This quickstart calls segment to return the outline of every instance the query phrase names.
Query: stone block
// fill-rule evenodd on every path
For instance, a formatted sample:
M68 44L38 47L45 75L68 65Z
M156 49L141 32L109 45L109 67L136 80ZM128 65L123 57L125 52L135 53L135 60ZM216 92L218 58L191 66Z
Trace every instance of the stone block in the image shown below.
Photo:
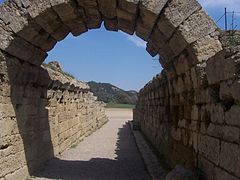
M206 67L206 63L201 63L203 64L198 64L194 67L191 68L191 77L193 84L194 89L202 87L206 87L206 86L208 82L207 82L205 69Z
M179 26L178 30L182 36L181 38L183 38L186 43L186 44L190 44L210 34L216 30L217 28L217 27L213 21L203 10L198 10L200 11L197 11L190 16ZM182 48L184 48L183 46Z
M201 171L201 174L200 174L203 178L214 179L215 179L214 175L213 171L214 173L214 169L215 165L208 160L203 157L200 155L198 155L198 166Z
M17 34L23 38L28 41L31 41L39 32L41 28L41 27L36 24L32 23L29 21L28 20L26 11L23 10L25 9L20 9L13 5L12 2L8 2L8 4L3 4L0 8L0 19L16 34Z
M183 79L185 87L185 91L188 92L190 92L191 93L193 89L193 84L191 78L191 73L192 72L188 71L187 72L186 71L184 75L183 73Z
M50 0L51 5L55 12L56 11L58 15L63 22L67 22L72 20L78 18L78 15L76 9L76 5L73 1L67 0Z
M157 27L155 27L152 32L148 40L147 46L147 50L151 56L156 56L160 48L164 48L162 47L167 43L167 39L166 38L162 33Z
M119 0L118 3L118 7L121 8L121 9L126 11L132 14L136 14L138 10L138 4L140 0Z
M220 180L237 180L238 178L232 175L220 168L216 167L214 171L215 177L215 179Z
M87 32L88 30L85 25L84 21L82 19L78 18L79 19L75 19L71 21L69 21L65 24L71 29L71 33L74 35L72 36L78 36L82 34L83 33Z
M220 141L217 139L209 136L203 135L199 135L198 144L198 150L200 154L204 156L204 157L208 159L216 165L220 164L219 163L220 151Z
M158 54L159 48L156 44L148 42L147 44L146 51L153 57L154 57Z
M209 107L210 111L211 121L215 123L222 124L224 123L224 110L222 104L218 103L219 104L213 104Z
M144 1L140 1L139 7L140 11L139 9L140 16L137 22L136 33L136 34L144 40L147 40L149 37L159 15L163 8L167 2L167 0L148 0Z
M136 21L137 15L135 14L133 14L119 8L117 8L117 12L118 24L118 28L123 31L131 35L133 35L134 34Z
M46 53L39 49L35 47L23 39L12 34L11 32L7 31L0 26L0 40L1 38L0 49L1 49L14 56L19 58L20 59L28 62L32 64L39 65L43 62L47 55Z
M240 147L239 145L225 142L222 142L221 145L220 162L220 166L228 171L232 173L238 177L240 177Z
M209 127L207 129L207 134L209 134L211 136L215 137L228 141L238 143L239 141L240 133L240 129L235 127L225 126L217 125L210 123Z
M192 146L195 151L196 153L198 149L198 133L194 132L192 132L190 134L189 141L189 145L191 148Z
M11 102L12 102L10 97L8 97L0 96L0 100L1 104L11 104Z
M184 50L187 46L188 45L184 38L182 38L182 36L180 32L181 31L175 31L174 35L173 35L169 41L169 45L174 54L175 58L177 56L184 51Z
M96 7L98 5L97 2L98 4L97 0L77 0L77 1L80 7L81 6L92 7Z
M186 1L182 0L173 0L168 3L166 8L165 8L163 13L160 17L160 19L158 25L159 28L162 33L168 38L170 38L175 29L186 19L197 10L201 8L197 1L193 0Z
M88 28L91 29L100 28L102 22L101 15L99 11L97 6L89 6L91 7L84 6L84 8L86 16L84 19L85 23L86 23Z
M15 109L14 105L10 104L0 104L0 118L1 116L0 120L1 119L8 117L14 117L15 115Z
M159 54L160 60L159 60L161 64L164 68L169 66L169 63L173 60L174 56L174 54L168 44L165 44L164 47L160 48L159 50Z
M176 128L172 127L171 130L171 135L173 139L177 141L181 141L181 130L178 128Z
M177 60L174 61L174 65L176 70L176 73L179 75L183 73L184 73L190 69L189 61L188 59L188 55L185 51L185 54L183 51L182 55L181 53Z
M176 80L177 81L172 81L174 82L173 87L174 85L174 89L177 94L180 94L185 91L185 87L183 79L180 75Z
M217 27L216 26L214 22L208 17L204 11L201 10L194 13L187 19L181 24L175 32L170 40L170 46L176 56L182 52L188 45L206 36L215 31ZM207 41L206 39L200 43L203 44L201 45L206 44L209 46L214 46L211 44L207 44L210 42L205 42ZM216 48L217 49L221 44L217 41L213 39L214 42L218 42L218 46L214 48ZM199 48L199 56L201 51L202 55L207 53L203 53ZM202 50L205 51L205 50L206 49Z
M117 0L98 0L99 9L104 18L111 19L112 19L116 18L117 14L116 13L117 4Z
M0 137L9 136L13 134L14 132L18 131L17 122L12 120L9 118L3 118L5 119L1 119L0 122Z
M11 86L9 84L5 83L1 83L0 86L1 84L0 89L0 95L3 97L10 97L11 95Z
M21 168L23 165L25 161L25 159L24 152L22 152L12 155L9 156L4 158L3 160L2 158L3 162L3 163L0 164L0 176L2 177Z
M52 8L50 2L51 1L45 1L37 0L35 1L31 1L29 7L28 5L27 10L30 15L37 23L38 24L55 39L59 41L63 39L68 35L69 31L70 31L68 27L63 24L57 14Z
M189 146L189 144L188 144L190 141L190 135L188 131L189 130L181 129L182 140L182 144L185 146Z
M238 105L234 105L229 109L231 110L226 111L225 114L225 122L229 125L239 126L240 128L240 106Z
M68 0L58 1L54 0L50 0L52 7L56 13L57 13L60 18L68 27L71 31L71 33L75 36L77 36L87 31L87 30L84 23L82 18L80 17L80 13L78 13L77 8L77 4L72 1Z
M216 62L216 63L220 63L219 58L221 58L222 53L220 52L223 50L221 42L217 39L208 35L202 38L201 38L192 44L188 49L188 51L192 57L191 60L192 58L191 64L196 65L194 64L201 63L207 61L211 58L217 61ZM220 56L215 57L218 53Z
M142 40L147 41L150 35L151 29L150 28L146 28L142 23L138 21L137 23L136 32L135 32L137 36L141 38Z
M118 23L117 19L106 19L108 18L104 19L104 25L106 29L106 30L111 31L118 31Z
M234 78L237 74L237 60L236 60L233 58L229 58L225 59L225 52L221 51L212 58L210 58L207 62L207 64L206 71L209 84L218 84L222 81ZM220 72L222 73L219 73Z
M220 87L220 99L222 100L226 99L230 99L232 98L239 102L240 102L240 80L231 80L227 81L221 82Z
M6 175L5 178L5 180L11 180L22 179L26 179L29 175L29 174L27 166L25 166L21 168L14 172L14 173Z
M191 119L191 115L192 107L191 105L184 105L184 118L190 120Z
M38 47L39 47L44 51L49 51L53 49L57 42L57 40L56 40L52 37L45 31L42 28L42 31L36 36L31 40L31 43L37 46Z

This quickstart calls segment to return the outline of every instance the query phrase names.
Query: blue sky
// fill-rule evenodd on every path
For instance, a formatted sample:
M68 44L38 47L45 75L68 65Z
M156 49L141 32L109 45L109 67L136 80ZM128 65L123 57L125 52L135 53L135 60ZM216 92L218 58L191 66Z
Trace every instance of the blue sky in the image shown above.
M145 42L134 36L129 36L121 32L114 32L106 31L103 26L101 29L91 30L83 34L79 37L74 37L70 35L61 42L56 45L54 49L50 52L46 62L54 60L58 60L62 65L65 71L69 72L80 80L89 81L93 80L97 82L109 82L124 89L129 90L131 89L138 90L146 84L155 75L160 72L161 67L157 60L154 60L145 50Z
M72 74L79 79L85 81L93 80L99 82L108 82L127 90L138 90L142 87L157 74L161 71L161 67L156 59L151 57L145 50L145 42L135 36L130 36L121 32L114 32L106 31L103 27L97 30L91 30L76 38L70 35L55 46L53 50L49 52L49 55L45 62L56 60L60 62L64 70ZM240 4L239 0L199 0L199 1L208 14L216 21L224 14L224 7L227 7L228 11L240 11ZM238 29L240 28L240 14L236 14L234 22ZM223 19L217 23L222 29L224 26L224 22ZM228 27L231 27L231 14L228 15L229 22ZM0 0L1 3L4 0Z
M228 12L234 12L232 11L239 12L240 12L240 1L238 0L198 0L205 10L215 21L216 22L224 13L224 8L226 7ZM239 14L235 14L233 20L234 18L234 26L236 29L240 29L240 14L238 13ZM232 25L232 13L228 13L228 29L231 29ZM222 18L217 24L219 27L224 28L224 18ZM237 24L237 28L236 26Z

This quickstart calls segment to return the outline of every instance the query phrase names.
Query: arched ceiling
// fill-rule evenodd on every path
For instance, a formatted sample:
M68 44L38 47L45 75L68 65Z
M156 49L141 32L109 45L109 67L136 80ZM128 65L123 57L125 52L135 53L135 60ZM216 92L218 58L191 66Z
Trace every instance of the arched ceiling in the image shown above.
M0 6L0 49L20 59L39 66L47 56L47 52L51 50L57 42L61 41L71 32L75 37L91 29L100 28L102 21L106 29L110 31L116 31L121 30L129 34L135 34L147 42L147 46L146 50L153 56L160 54L160 62L167 70L174 65L177 70L177 64L187 59L189 67L205 61L223 49L219 39L219 30L211 18L204 12L199 4L196 0L36 0L32 1L28 0L9 0Z

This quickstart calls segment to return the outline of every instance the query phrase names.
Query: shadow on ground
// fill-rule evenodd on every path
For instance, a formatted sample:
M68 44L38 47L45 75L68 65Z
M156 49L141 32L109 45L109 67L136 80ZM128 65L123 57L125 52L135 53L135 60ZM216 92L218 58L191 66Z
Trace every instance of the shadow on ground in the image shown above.
M58 159L56 158L48 162L47 166L45 166L45 169L33 175L36 176L34 177L53 179L71 180L88 179L98 179L111 180L115 179L128 180L148 180L149 178L146 171L139 153L136 150L136 146L133 146L134 142L134 139L131 133L130 128L128 123L125 123L122 128L119 128L117 146L115 153L118 157L114 159L116 160L101 158L93 158L89 161L71 161ZM50 169L46 167L54 167Z

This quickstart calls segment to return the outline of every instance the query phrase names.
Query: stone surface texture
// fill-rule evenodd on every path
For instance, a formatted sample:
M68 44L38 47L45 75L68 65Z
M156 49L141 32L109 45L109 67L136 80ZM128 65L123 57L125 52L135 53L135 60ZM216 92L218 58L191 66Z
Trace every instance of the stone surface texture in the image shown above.
M238 165L240 161L239 157L240 141L239 137L240 87L240 73L239 69L240 53L238 39L233 37L231 32L222 33L202 9L196 0L112 0L13 0L4 2L0 7L0 129L0 178L11 178L30 174L47 160L57 154L62 152L82 136L87 135L102 124L105 118L102 108L84 84L80 82L75 82L67 77L60 77L57 73L49 71L40 66L47 56L47 52L53 48L57 42L63 40L70 32L75 36L85 33L88 29L99 28L103 22L107 30L116 31L121 30L130 34L134 33L147 42L147 51L153 56L160 54L159 62L165 69L151 81L140 91L139 98L134 114L135 126L140 128L145 135L165 158L173 169L177 163L189 169L199 169L201 175L214 180L223 177L235 179L240 177ZM226 147L228 143L232 153L228 160L224 159L229 151Z
M43 166L46 161L60 154L99 128L108 121L104 108L104 103L97 101L97 98L90 92L87 84L76 80L50 68L46 68L42 66L34 66L2 52L0 54L0 78L1 76L0 105L0 177L5 177L5 180L16 179L22 180Z
M196 53L193 57L189 49L185 52L183 51L173 64L175 69L170 67L166 68L143 88L140 91L137 104L134 113L134 124L143 131L146 136L162 156L165 157L169 165L173 168L178 164L184 165L188 169L195 171L197 168L198 174L201 178L214 179L240 179L239 173L240 129L239 123L240 121L240 103L238 94L239 90L239 66L240 58L239 54L240 48L237 41L238 36L230 36L230 38L237 38L232 40L227 37L233 32L221 32L218 38L218 45L214 43L216 39L211 34L203 39L209 40L205 45L201 43L202 39L197 43L201 44L199 51L205 51L202 53ZM195 60L191 61L196 55L198 56ZM178 173L175 172L177 180ZM197 47L193 44L195 49Z

